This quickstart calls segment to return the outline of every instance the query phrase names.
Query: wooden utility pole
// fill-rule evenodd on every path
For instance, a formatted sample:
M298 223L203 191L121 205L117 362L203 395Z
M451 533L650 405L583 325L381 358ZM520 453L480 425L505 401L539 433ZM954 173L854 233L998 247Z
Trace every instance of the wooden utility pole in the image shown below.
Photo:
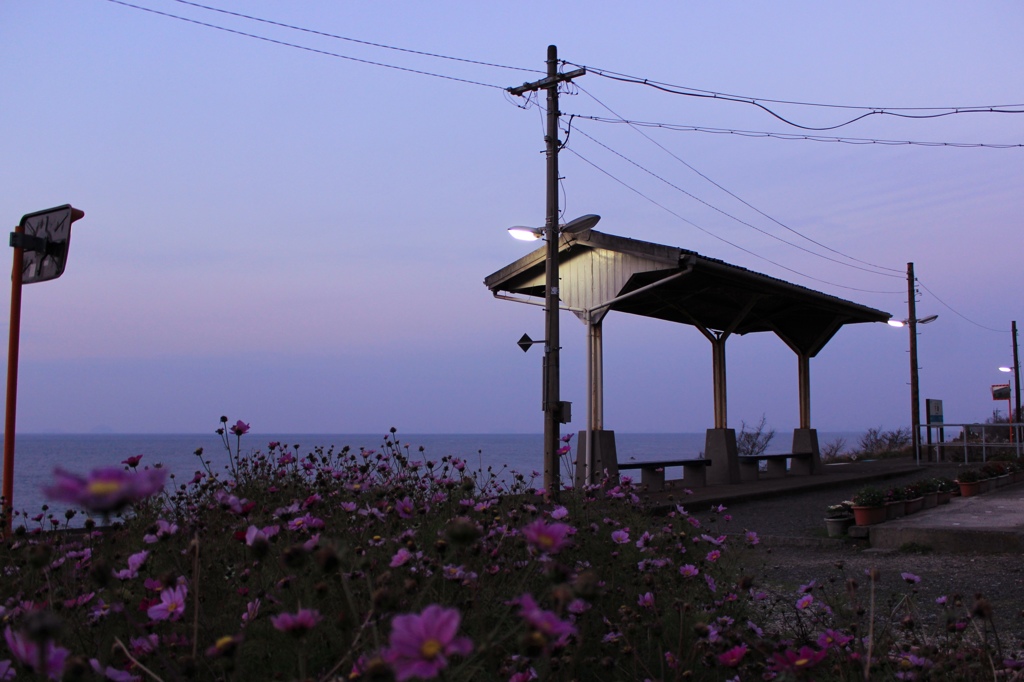
M916 298L916 291L914 271L914 265L911 261L907 266L909 315L908 320L910 339L911 395L912 410L911 414L912 420L912 445L916 463L920 464L920 416L918 372Z
M558 73L557 47L549 44L547 52L547 76L543 79L507 89L511 94L519 96L532 91L547 90L547 129L545 137L547 162L545 238L547 242L545 281L545 350L543 364L542 402L544 414L544 487L553 499L558 499L560 487L559 454L560 424L569 421L568 415L563 414L563 405L560 398L559 333L559 272L558 255L559 249L558 154L560 147L558 136L558 121L560 114L558 102L558 86L586 73L584 68L567 73Z

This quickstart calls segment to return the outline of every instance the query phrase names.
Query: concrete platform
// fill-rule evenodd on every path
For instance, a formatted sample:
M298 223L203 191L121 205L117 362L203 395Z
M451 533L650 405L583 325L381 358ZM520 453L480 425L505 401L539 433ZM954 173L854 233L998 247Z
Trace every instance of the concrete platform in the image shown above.
M1015 484L969 498L955 497L947 504L873 526L868 527L869 541L873 549L897 549L909 545L943 552L966 553L999 553L1024 551L1024 484Z

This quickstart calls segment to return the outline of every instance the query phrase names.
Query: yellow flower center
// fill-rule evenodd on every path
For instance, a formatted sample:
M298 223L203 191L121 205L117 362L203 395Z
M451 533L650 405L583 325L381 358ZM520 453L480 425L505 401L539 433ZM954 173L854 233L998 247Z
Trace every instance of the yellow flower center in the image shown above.
M442 644L437 639L431 638L423 642L421 646L421 654L424 658L431 659L435 658L442 650Z
M107 481L98 480L89 482L88 487L89 494L100 495L104 495L117 492L121 487L121 483L114 481Z
M216 641L215 645L216 649L221 650L231 645L234 641L232 636L223 636Z

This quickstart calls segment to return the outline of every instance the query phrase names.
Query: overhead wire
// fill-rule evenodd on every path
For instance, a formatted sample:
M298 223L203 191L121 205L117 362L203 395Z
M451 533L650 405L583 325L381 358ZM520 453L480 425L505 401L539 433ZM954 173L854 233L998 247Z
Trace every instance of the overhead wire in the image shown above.
M218 25L130 3L123 0L107 0L107 2L158 15L244 37L258 40L282 46L368 65L381 67L408 73L433 77L456 82L498 89L505 91L506 87L459 77L369 60L280 40Z
M843 285L809 275L784 265L739 245L694 222L642 192L614 175L572 148L563 148L595 169L652 204L710 236L749 255L794 274L817 282L844 289L868 293L891 294L899 294L903 291L891 291L873 290Z
M634 127L636 132L690 170L717 188L770 221L809 242L834 254L869 267L894 273L899 273L902 278L902 272L896 269L871 263L843 253L820 242L787 225L743 199L703 173L642 131ZM615 116L620 116L606 104L584 88L580 87L582 91ZM827 258L827 257L814 253L820 257ZM886 276L898 276L894 274ZM814 252L807 250L810 254Z
M538 69L519 67L505 65L417 50L363 40L262 18L238 12L231 11L194 2L190 0L173 0L181 4L240 18L329 38L336 39L373 47L429 57L482 66L535 73L544 73Z
M632 76L594 67L564 62L568 65L585 67L589 73L613 80L650 87L669 94L705 99L711 99L753 105L788 125L808 131L824 131L838 129L871 116L884 115L912 119L928 119L968 113L991 113L1024 114L1024 104L932 107L875 107L840 105L772 99L728 94L669 84L646 78ZM863 112L843 122L827 126L813 126L797 123L778 113L764 103L796 106L859 111ZM910 113L906 112L929 112L925 113Z
M969 323L982 329L989 331L1000 333L1010 333L1010 330L1006 329L997 329L983 325L967 317L949 305L924 284L920 279L915 277L917 283L937 300L945 307L953 313Z
M715 134L728 134L745 137L760 138L770 138L791 141L808 141L849 144L854 145L906 146L1006 149L1024 148L1024 143L1001 144L993 143L974 143L892 140L871 138L841 137L733 129L634 120L575 114L576 117L601 123L624 124L636 127L655 128L679 132L695 132Z

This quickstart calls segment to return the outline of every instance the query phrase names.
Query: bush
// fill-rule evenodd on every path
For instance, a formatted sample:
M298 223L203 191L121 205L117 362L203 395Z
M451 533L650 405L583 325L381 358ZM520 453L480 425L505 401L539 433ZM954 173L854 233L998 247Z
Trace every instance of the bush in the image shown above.
M874 486L866 486L858 491L853 498L853 502L855 506L870 507L882 506L885 502L885 492L879 488Z

